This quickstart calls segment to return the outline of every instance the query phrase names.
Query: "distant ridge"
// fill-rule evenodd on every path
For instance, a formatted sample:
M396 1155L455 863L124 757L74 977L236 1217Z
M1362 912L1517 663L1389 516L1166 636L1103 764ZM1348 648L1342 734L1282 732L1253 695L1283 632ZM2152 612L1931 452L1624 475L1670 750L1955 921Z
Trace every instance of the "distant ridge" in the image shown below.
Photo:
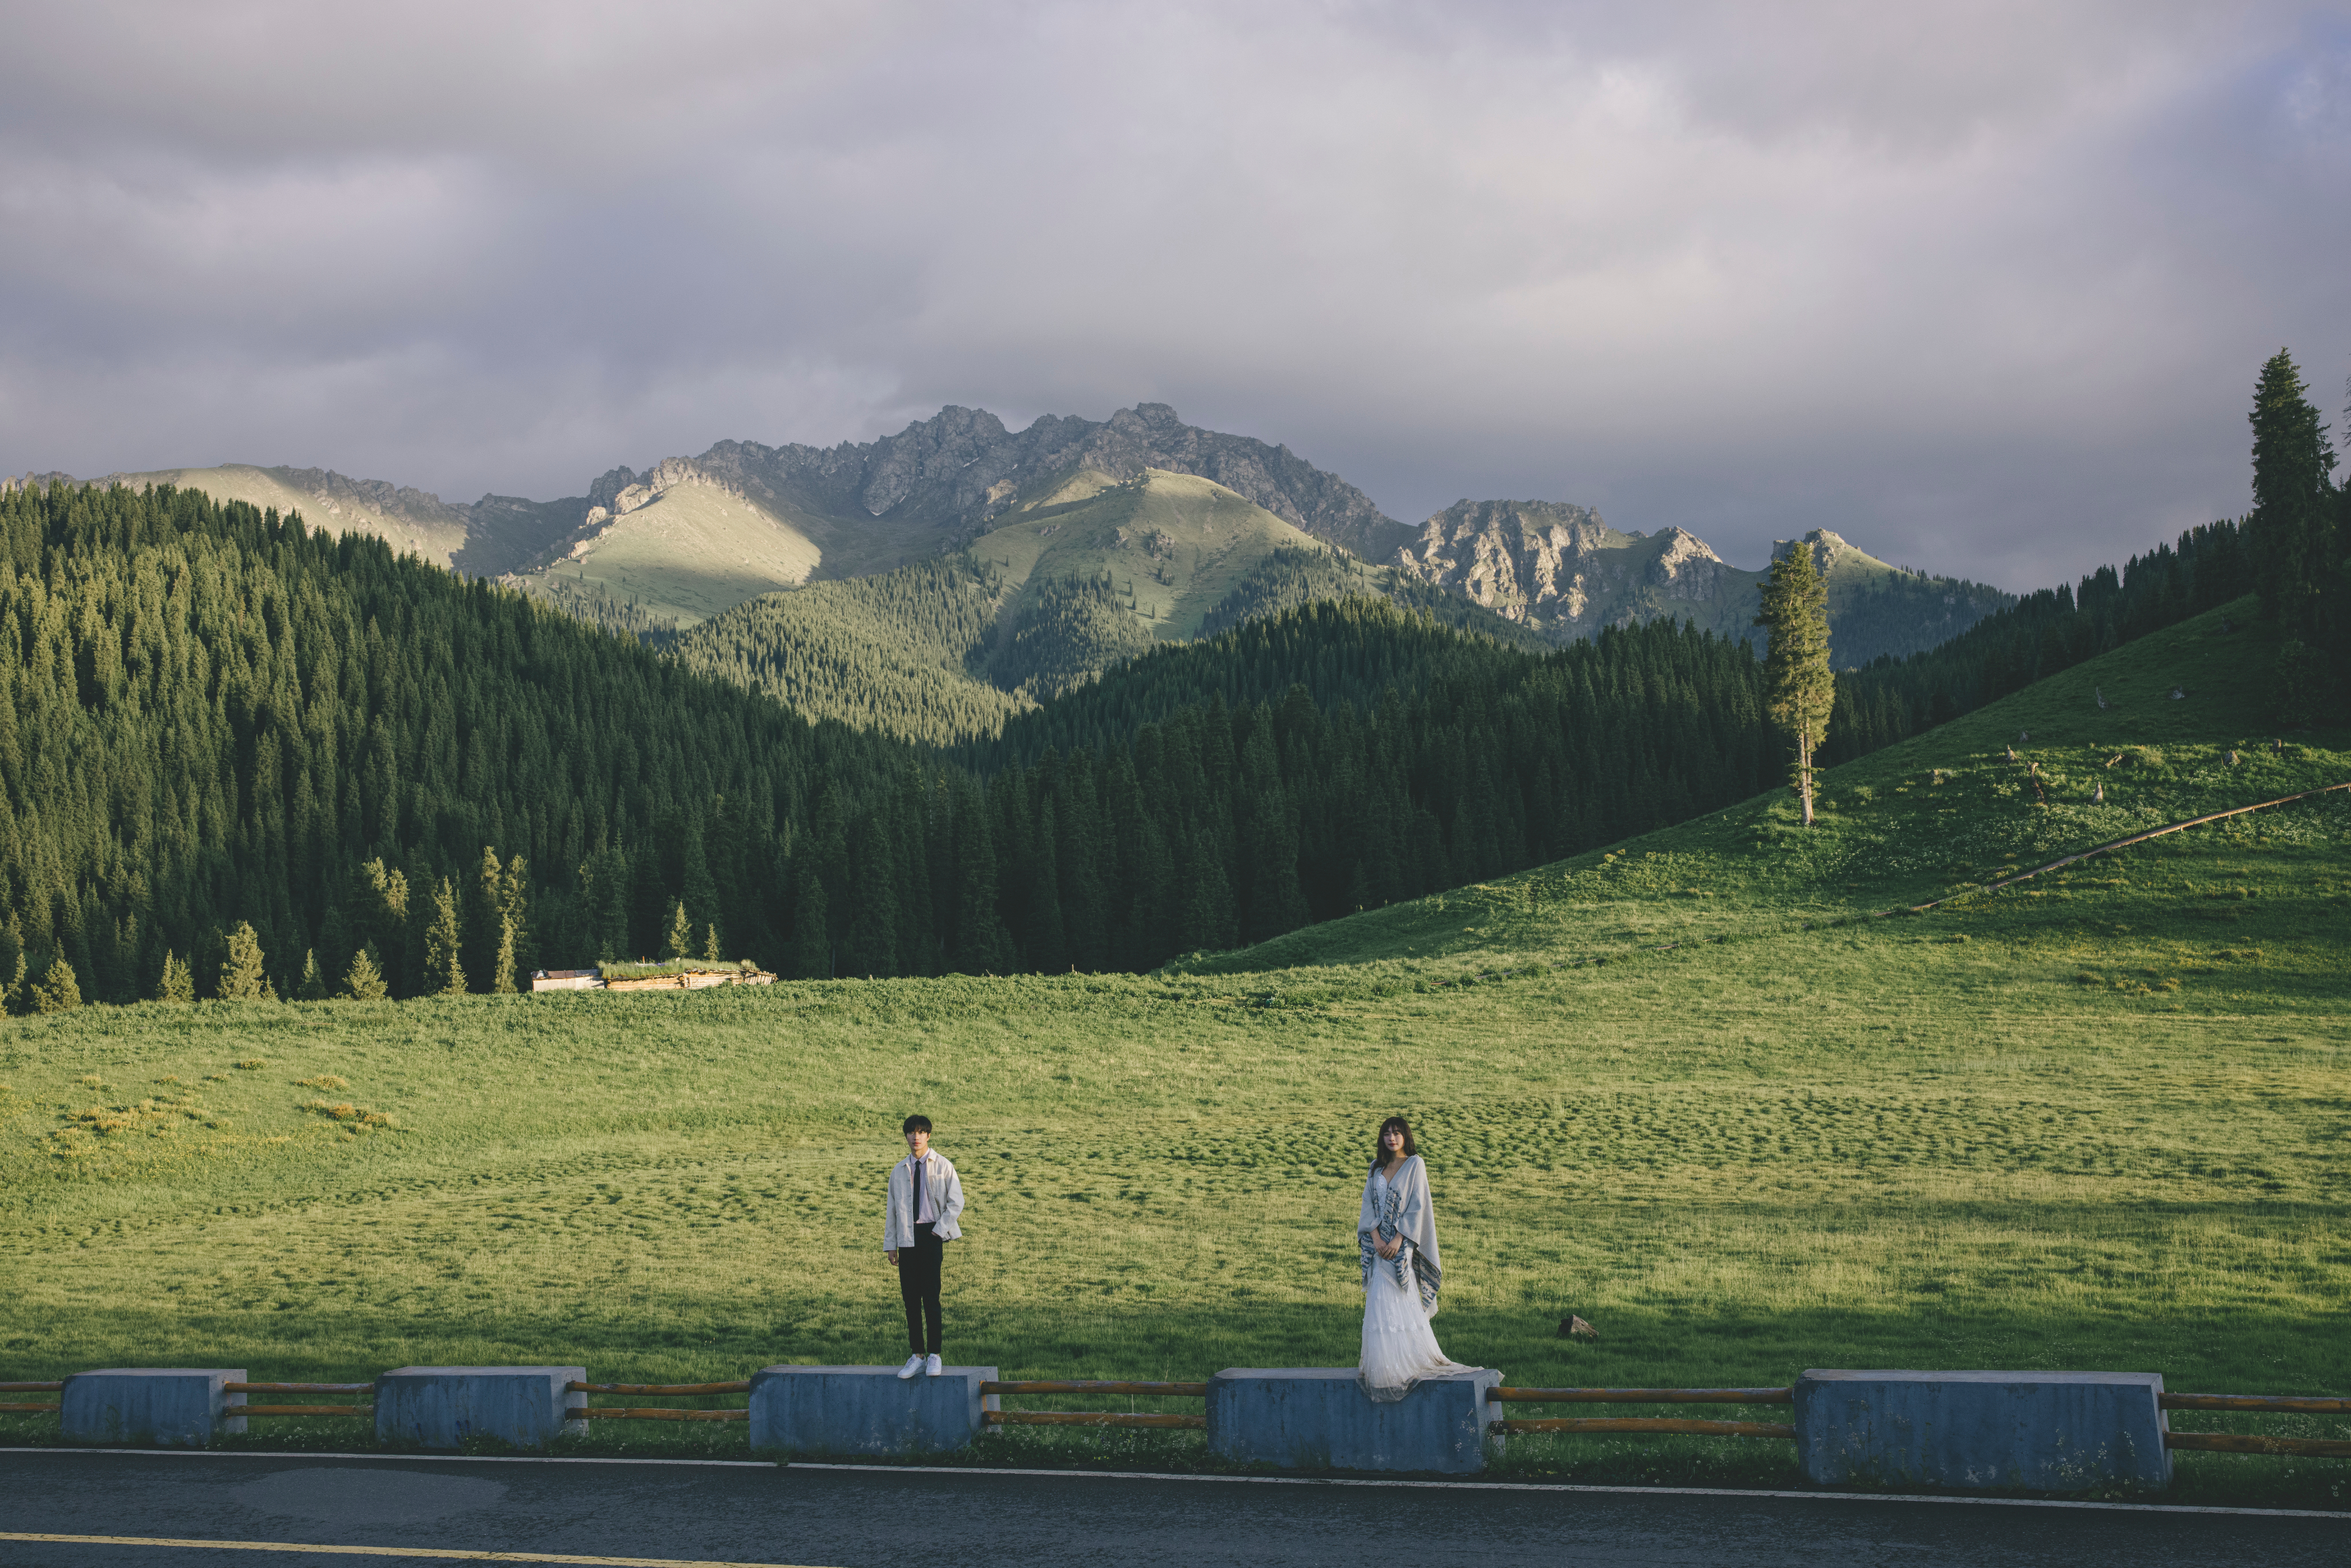
M320 468L232 464L108 475L99 483L171 484L373 537L456 570L503 579L611 629L652 632L695 625L752 599L811 583L868 577L969 549L978 540L1156 475L1206 482L1291 534L1372 564L1390 592L1400 583L1466 602L1556 646L1608 627L1667 617L1748 641L1762 571L1735 568L1685 528L1620 532L1587 506L1540 500L1461 500L1412 529L1383 514L1364 491L1278 444L1187 424L1168 403L1141 402L1100 421L1049 414L1015 432L990 412L951 404L891 435L827 447L723 440L698 455L606 470L576 496L545 502L488 493L472 504L446 503L430 492ZM1841 668L1933 647L2013 601L1996 588L1892 567L1823 528L1805 535L1830 585L1834 653ZM1194 601L1181 617L1152 618L1151 638L1192 634L1325 589L1349 573L1315 570L1260 580L1231 607ZM1170 574L1155 561L1128 568L1157 580ZM1173 612L1167 595L1144 591L1143 600Z
M1767 572L1731 567L1700 538L1676 526L1649 534L1613 529L1592 508L1552 501L1463 500L1427 519L1411 542L1397 548L1392 563L1426 583L1456 591L1557 643L1580 640L1605 627L1663 618L1684 620L1734 640L1751 641L1760 585ZM1983 617L2012 603L2014 596L1980 583L1927 576L1878 560L1828 529L1813 529L1800 540L1775 543L1773 559L1800 544L1810 547L1829 589L1834 658L1840 668L1858 667L1880 656L1920 652L1956 636Z

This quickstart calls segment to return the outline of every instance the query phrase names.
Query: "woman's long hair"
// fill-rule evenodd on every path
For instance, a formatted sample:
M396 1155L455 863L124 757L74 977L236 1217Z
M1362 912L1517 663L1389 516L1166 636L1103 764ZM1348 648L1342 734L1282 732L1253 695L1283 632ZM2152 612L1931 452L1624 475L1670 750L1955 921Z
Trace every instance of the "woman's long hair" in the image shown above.
M1402 1115L1394 1115L1383 1122L1375 1136L1372 1167L1375 1169L1385 1163L1387 1155L1384 1142L1389 1131L1395 1130L1402 1133L1402 1155L1407 1159L1417 1155L1417 1149L1409 1123Z

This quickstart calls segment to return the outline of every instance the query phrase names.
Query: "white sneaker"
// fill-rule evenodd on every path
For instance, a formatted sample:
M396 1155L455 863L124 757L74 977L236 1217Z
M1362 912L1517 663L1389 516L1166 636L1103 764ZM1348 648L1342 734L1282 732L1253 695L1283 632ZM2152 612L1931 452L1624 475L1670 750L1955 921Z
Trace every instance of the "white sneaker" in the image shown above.
M937 1376L942 1375L943 1368L940 1355L934 1354L927 1356L923 1363L923 1372L929 1376Z
M919 1354L911 1355L896 1375L900 1380L910 1380L921 1374L925 1368L925 1357Z

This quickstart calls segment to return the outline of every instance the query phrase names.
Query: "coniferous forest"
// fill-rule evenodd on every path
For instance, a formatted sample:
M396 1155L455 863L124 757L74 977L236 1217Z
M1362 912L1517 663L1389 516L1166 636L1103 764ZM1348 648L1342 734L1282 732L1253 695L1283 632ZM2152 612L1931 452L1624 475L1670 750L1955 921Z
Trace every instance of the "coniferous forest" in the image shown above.
M533 968L643 956L747 958L793 976L1134 969L1550 861L1740 800L1782 781L1787 747L1765 721L1760 666L1748 645L1657 622L1541 653L1473 636L1384 598L1312 599L1196 643L1155 648L1007 724L998 737L945 751L822 721L507 589L462 579L368 538L165 487L135 492L57 484L0 493L0 994L11 1011L154 998L415 994L516 988ZM2251 592L2283 629L2278 722L2331 720L2351 696L2350 534L2324 431L2284 354L2266 365L2255 413L2255 511L2003 610L1938 649L1839 674L1823 765L1865 755L2141 634ZM1050 664L1054 619L1042 616L1036 655Z
M806 975L1143 966L1531 863L1753 793L1777 767L1743 649L1662 624L1378 697L1360 680L1326 708L1301 685L1269 699L1179 704L1115 741L977 770L940 754L820 724L493 585L465 581L358 535L340 538L193 493L51 487L0 497L8 551L0 588L0 976L16 1008L36 1005L60 964L82 998L366 990L378 976L392 996L514 986L531 967L664 952L683 921L696 956L715 949ZM1299 670L1382 667L1376 643L1458 638L1381 601L1292 612ZM1219 639L1196 656L1245 658Z

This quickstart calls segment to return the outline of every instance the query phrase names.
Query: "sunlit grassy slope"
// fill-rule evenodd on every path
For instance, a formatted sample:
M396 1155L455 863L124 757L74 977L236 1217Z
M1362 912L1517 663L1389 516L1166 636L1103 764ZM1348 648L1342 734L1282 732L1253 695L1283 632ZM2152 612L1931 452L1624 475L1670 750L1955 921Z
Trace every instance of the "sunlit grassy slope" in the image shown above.
M408 491L413 501L392 510L361 497L345 480L329 487L328 476L316 472L226 463L214 467L173 469L117 476L115 481L135 488L151 484L200 491L221 502L242 501L262 509L300 514L312 527L368 533L385 539L397 551L416 553L444 567L468 542L468 526L464 514ZM307 474L320 481L315 486L300 483Z
M971 554L998 567L1016 592L1032 581L1112 575L1122 588L1132 583L1137 614L1159 641L1193 637L1208 612L1278 547L1322 549L1311 537L1219 485L1196 476L1148 469L1136 478L1121 484L1088 471L1069 477L1016 521L990 531L972 545Z
M646 505L616 518L580 547L580 553L548 565L538 576L569 580L622 602L632 601L658 619L690 625L754 597L803 582L819 564L822 552L804 533L740 497L710 485L672 485Z
M1183 975L800 983L695 994L104 1010L0 1024L0 1378L110 1364L233 1364L278 1377L355 1377L404 1363L582 1362L609 1378L726 1377L771 1361L885 1363L903 1354L893 1286L879 1257L878 1189L907 1110L931 1114L972 1202L947 1267L949 1354L1019 1375L1198 1377L1225 1365L1353 1364L1361 1305L1351 1228L1373 1126L1391 1110L1414 1115L1431 1166L1448 1272L1441 1342L1525 1385L1782 1384L1809 1365L2160 1370L2174 1388L2351 1393L2351 1019L2345 1005L2351 801L2294 808L2179 836L2037 887L1914 918L1840 921L2158 819L2351 775L2341 736L2299 737L2283 760L2252 749L2265 643L2190 623L1897 750L1828 775L1824 825L1805 836L1766 801L1580 861L1323 928ZM1790 1479L1785 1448L1563 1439L1514 1445L1511 1467L1591 1476ZM2329 1504L2346 1466L2187 1456L2185 1494ZM2174 1423L2351 1436L2351 1422L2179 1416ZM2044 810L2000 749L2024 729L2053 802ZM1596 1346L1555 1337L1570 1310L1601 1327Z
M1604 933L1700 935L1780 922L1813 921L1938 899L2078 850L2168 822L2351 779L2343 735L2280 737L2263 725L2276 642L2247 600L2148 636L1901 744L1818 775L1817 825L1802 829L1792 792L1781 792L1491 885L1304 929L1249 950L1205 957L1200 967L1228 971L1450 954L1539 955L1560 944L1589 944ZM2325 829L2351 805L2342 797L2191 840L2202 845L2245 834L2283 843ZM2026 907L2067 887L2115 877L2115 862L2094 861L2009 896ZM1466 904L1492 905L1493 921L1454 919Z

